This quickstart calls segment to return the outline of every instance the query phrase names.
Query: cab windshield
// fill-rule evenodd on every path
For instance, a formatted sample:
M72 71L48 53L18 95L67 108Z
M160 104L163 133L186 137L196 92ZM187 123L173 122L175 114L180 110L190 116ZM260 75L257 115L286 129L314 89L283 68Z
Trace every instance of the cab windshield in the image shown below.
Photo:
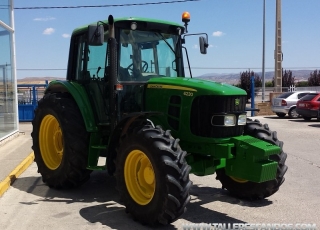
M176 35L148 31L130 30L121 29L120 32L119 72L118 79L120 81L146 81L153 77L178 77L178 64L181 60L176 50L178 40L178 36Z

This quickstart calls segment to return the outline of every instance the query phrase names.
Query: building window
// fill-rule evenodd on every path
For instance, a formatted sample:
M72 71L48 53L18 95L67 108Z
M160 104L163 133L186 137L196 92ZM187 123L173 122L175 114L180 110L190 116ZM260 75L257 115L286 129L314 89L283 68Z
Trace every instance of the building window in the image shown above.
M17 111L16 90L15 66L14 59L12 54L14 49L13 44L14 34L14 30L12 27L12 0L0 0L0 66L0 141L6 137L18 131Z

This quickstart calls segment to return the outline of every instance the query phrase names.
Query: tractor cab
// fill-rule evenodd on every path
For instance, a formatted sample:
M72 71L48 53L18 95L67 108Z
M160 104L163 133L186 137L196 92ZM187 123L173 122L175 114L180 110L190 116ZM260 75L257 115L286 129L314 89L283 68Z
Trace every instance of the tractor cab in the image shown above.
M117 120L121 120L126 115L133 112L139 112L144 110L144 102L143 98L145 86L149 79L163 77L185 77L182 49L183 48L186 26L189 19L185 21L185 26L165 21L130 17L128 18L112 19L112 23L109 21L100 21L94 24L88 26L75 29L72 35L68 67L67 80L74 81L83 84L90 98L91 103L94 104L97 123L108 123L110 119L110 114L112 109L116 108ZM201 52L205 53L207 38L202 38L200 41ZM114 48L110 47L109 40L113 38L116 44ZM187 13L184 17L190 17ZM115 104L111 109L110 105Z

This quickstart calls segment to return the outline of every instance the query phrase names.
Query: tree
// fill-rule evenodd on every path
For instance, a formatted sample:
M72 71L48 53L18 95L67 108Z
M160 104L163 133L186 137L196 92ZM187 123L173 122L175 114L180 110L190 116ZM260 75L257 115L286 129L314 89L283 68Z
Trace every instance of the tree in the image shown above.
M308 81L300 81L296 83L296 87L308 87L309 86Z
M265 82L265 87L274 87L274 82L272 81L269 81Z
M255 74L254 71L246 71L241 73L240 74L240 78L239 82L238 87L244 89L247 93L247 99L248 101L251 97L251 77L254 76L254 81L255 87L262 87L262 81L259 75Z
M284 73L282 69L282 87L291 87L289 86L295 85L295 77L292 77L292 71L288 70L289 71L285 70Z
M292 71L290 70L287 71L286 69L284 72L282 68L282 87L289 87L293 85L295 86L295 77L296 76L292 77ZM272 84L275 85L274 83L274 79L273 77Z
M308 85L311 86L320 86L320 69L319 71L315 70L315 71L310 73L310 77L308 79Z

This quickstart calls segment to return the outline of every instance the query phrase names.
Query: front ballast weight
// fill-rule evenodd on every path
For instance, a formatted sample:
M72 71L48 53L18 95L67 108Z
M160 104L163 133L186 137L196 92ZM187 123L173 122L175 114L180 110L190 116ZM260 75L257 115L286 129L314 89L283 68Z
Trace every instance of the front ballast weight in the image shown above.
M226 160L224 165L220 165L220 167L224 166L227 175L258 183L264 182L275 178L277 169L277 162L269 160L269 156L281 153L280 152L280 147L270 144L266 142L250 136L240 136L229 139L234 143L224 144L217 144L217 152L222 152L224 153L229 152L233 152L233 149L236 149L236 155Z
M276 132L270 130L267 124L262 125L259 120L255 120L247 119L247 124L244 130L244 134L254 138L234 143L241 146L235 160L230 159L232 165L216 170L216 179L220 181L222 185L222 188L227 189L233 196L244 199L253 200L262 199L270 196L277 192L285 179L284 176L288 168L285 164L287 155L283 150L283 142L278 140ZM246 144L250 144L252 151L247 151ZM246 136L241 136L243 137L234 138L234 140L238 139L247 138ZM254 171L249 172L248 168L250 168L257 171ZM256 139L262 140L262 143L257 142ZM241 161L245 161L239 168ZM245 160L249 158L249 163ZM257 176L260 171L260 177Z

